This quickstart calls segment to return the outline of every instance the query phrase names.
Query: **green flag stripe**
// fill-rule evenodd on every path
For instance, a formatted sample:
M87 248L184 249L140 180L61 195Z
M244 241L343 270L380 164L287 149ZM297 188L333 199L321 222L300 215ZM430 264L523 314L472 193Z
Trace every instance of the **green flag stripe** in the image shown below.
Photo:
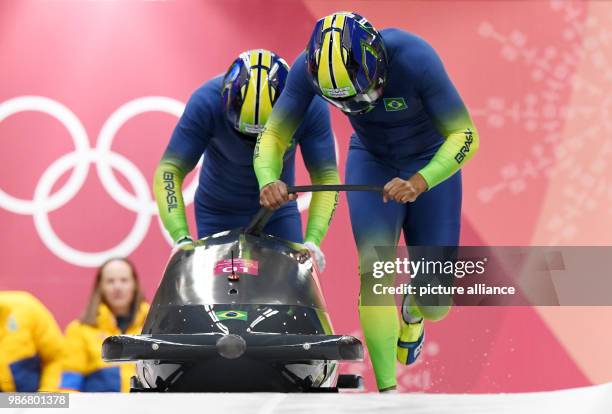
M247 320L248 316L248 312L238 311L229 310L225 311L219 311L215 312L215 314L220 320L231 319Z

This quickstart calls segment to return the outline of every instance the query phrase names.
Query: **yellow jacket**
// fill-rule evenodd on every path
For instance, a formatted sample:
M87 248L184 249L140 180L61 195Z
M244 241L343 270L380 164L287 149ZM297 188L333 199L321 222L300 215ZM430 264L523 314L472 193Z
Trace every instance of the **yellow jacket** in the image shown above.
M13 392L58 391L61 369L61 359L64 342L62 334L54 318L42 303L29 293L18 291L2 291L0 295L0 391Z
M110 364L102 361L102 343L106 337L122 334L112 313L106 305L102 304L98 309L97 322L96 326L84 324L77 320L72 321L67 327L65 332L66 338L66 350L63 361L61 388L66 391L101 392L129 392L130 386L130 378L135 375L135 363ZM124 334L140 334L150 305L142 302L132 322Z

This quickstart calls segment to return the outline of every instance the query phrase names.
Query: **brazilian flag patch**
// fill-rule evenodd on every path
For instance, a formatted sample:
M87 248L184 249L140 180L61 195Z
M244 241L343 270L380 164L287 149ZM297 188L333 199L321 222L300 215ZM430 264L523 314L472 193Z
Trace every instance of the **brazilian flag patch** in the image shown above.
M248 312L231 310L227 310L225 311L215 311L215 314L219 320L229 320L227 319L241 320L246 321L248 318Z
M407 109L407 105L403 97L398 97L396 98L383 98L384 102L385 111L398 111Z

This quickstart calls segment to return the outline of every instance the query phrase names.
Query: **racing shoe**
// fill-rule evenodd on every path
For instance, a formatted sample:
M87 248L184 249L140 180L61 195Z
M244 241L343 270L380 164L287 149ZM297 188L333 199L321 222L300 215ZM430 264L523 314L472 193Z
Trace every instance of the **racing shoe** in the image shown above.
M397 360L403 364L409 365L415 362L420 354L424 343L425 334L424 329L424 320L414 323L407 323L402 320L400 334L397 345Z
M401 364L410 365L416 361L422 350L425 336L424 327L424 319L421 317L416 317L410 314L409 309L409 295L406 295L402 308L402 317L400 331L400 335L397 344L397 359Z

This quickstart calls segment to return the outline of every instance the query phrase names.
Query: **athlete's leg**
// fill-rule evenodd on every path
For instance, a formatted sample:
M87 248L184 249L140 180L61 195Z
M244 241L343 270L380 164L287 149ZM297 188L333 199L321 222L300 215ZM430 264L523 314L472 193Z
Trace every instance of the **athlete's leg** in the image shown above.
M407 204L407 211L403 226L405 242L408 247L411 260L418 261L422 260L443 261L454 258L454 252L459 240L461 200L461 177L459 172L431 190L421 194L415 202ZM402 317L400 323L400 332L397 348L397 360L405 364L411 364L419 357L424 341L424 320L440 320L449 313L452 297L443 295L435 295L423 296L404 296L402 307ZM431 274L415 276L411 283L417 289L430 283L434 285L453 285L453 276ZM402 178L408 178L413 172L405 171ZM434 246L449 246L442 249Z
M302 243L303 241L301 218L294 201L285 207L285 206L276 211L264 229L264 233L268 234L290 241L298 243Z
M391 295L374 295L372 291L374 283L380 283L382 279L374 279L373 274L374 261L395 260L395 249L375 250L375 246L396 246L398 241L405 212L405 206L392 201L383 203L381 194L368 192L348 192L348 198L350 215L353 232L359 255L359 269L361 285L360 292L359 313L361 325L374 370L379 391L396 386L396 347L399 330L399 323L396 305ZM383 185L398 175L398 171L381 163L366 151L361 149L350 149L346 169L346 184L362 184ZM394 274L386 277L394 278ZM381 253L387 250L387 254Z
M421 258L435 260L454 259L455 248L459 243L462 192L461 183L461 171L457 173L431 190L421 194L415 202L407 204L407 212L403 227L406 246L418 246L420 247L409 248L414 260ZM450 311L450 296L436 296L419 297L411 300L410 313L414 316L423 315L426 320L440 320ZM453 276L435 275L430 275L414 279L417 285L421 282L447 285L453 283ZM451 249L429 248L426 246L449 246ZM418 304L418 310L413 306Z
M199 222L198 238L202 238L221 232L241 227L245 227L249 222L249 216L214 214L209 214L207 217Z

